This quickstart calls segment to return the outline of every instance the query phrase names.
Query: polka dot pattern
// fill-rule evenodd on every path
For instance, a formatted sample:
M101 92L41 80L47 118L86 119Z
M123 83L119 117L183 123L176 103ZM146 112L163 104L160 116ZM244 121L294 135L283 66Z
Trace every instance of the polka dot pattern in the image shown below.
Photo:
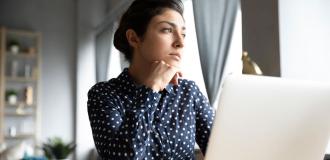
M143 86L137 86L129 75L127 67L118 77L105 82L100 82L93 86L88 93L88 112L94 140L96 148L102 159L137 159L135 160L149 159L153 160L170 159L176 160L185 159L194 159L194 146L196 141L203 153L205 153L214 117L214 111L207 100L200 91L194 82L183 79L179 81L179 85L168 85L162 92L155 92L150 88Z

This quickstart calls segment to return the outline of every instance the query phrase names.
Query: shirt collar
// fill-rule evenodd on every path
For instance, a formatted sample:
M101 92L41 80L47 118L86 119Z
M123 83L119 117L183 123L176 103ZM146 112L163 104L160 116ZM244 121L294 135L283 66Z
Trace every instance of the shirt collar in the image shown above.
M129 75L128 68L124 68L123 72L117 77L118 80L126 84L123 85L127 85L125 86L133 88L137 87L137 86L134 81L132 77Z
M170 83L171 84L168 84L165 88L165 89L167 92L173 94L171 93L175 93L173 91L173 87L174 85Z
M125 82L127 83L125 85L136 89L137 88L142 87L139 85L137 85L131 76L128 71L128 68L125 68L121 74L117 77L120 81ZM164 90L168 93L174 93L173 89L174 85L172 84L168 84L165 88Z

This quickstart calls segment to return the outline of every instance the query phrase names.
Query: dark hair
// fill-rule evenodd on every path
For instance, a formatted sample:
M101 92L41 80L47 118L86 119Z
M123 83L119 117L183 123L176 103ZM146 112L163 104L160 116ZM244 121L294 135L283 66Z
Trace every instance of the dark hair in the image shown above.
M183 16L183 5L181 0L135 0L130 6L127 11L123 14L120 21L119 26L114 35L114 45L118 50L124 54L126 59L131 63L133 55L133 50L131 46L130 46L126 37L126 31L129 29L133 29L139 37L143 38L144 35L151 20L154 16L162 14L166 8L175 10Z

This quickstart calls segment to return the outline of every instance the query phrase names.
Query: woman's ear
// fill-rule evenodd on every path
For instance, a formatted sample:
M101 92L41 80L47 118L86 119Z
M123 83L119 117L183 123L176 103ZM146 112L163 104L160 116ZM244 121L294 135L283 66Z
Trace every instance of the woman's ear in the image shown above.
M128 41L128 42L130 45L131 46L134 48L137 48L139 44L140 40L136 33L133 29L128 29L126 32L126 37Z

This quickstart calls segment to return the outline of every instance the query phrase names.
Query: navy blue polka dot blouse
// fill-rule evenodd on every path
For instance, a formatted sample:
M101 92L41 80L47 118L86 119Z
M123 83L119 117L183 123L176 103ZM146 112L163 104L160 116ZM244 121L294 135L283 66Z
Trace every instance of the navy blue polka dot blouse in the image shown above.
M118 77L106 82L100 82L93 86L88 93L88 112L94 140L98 152L102 159L154 159L158 160L163 159L194 159L194 146L196 141L203 153L205 153L214 117L214 111L210 106L208 101L200 91L194 82L182 79L179 80L179 85L167 85L163 91L159 92L155 92L150 88L143 86L137 86L130 76L127 67Z

